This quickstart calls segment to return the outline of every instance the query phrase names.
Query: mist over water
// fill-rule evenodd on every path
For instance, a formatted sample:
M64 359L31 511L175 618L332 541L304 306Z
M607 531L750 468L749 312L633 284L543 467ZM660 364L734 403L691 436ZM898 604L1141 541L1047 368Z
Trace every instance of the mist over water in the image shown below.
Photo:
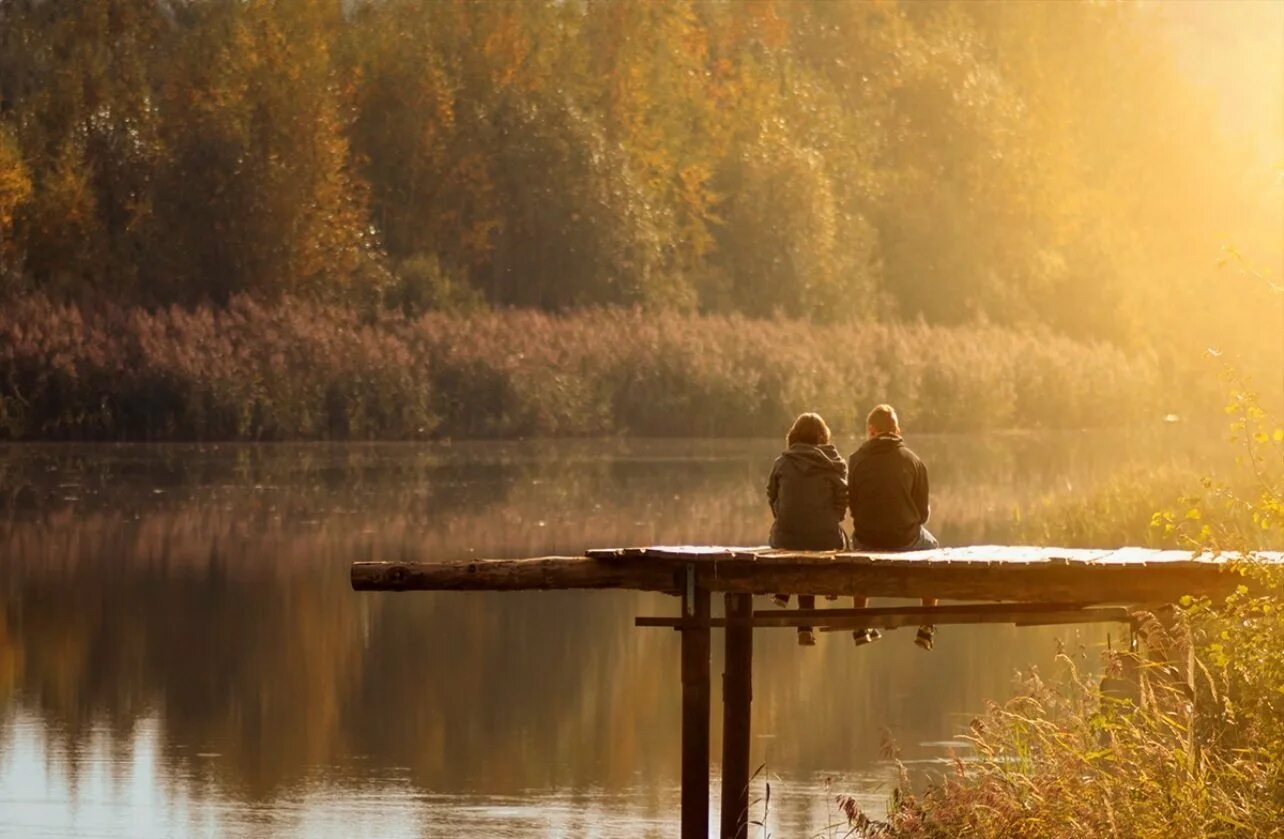
M0 447L0 835L601 836L669 836L676 829L680 718L677 634L632 626L633 616L674 614L672 598L624 592L354 594L348 586L348 563L363 559L462 559L577 553L589 547L660 543L761 544L771 521L762 486L780 441L611 440L448 444ZM986 700L1006 698L1016 669L1032 664L1049 673L1059 647L1095 667L1107 628L943 627L932 655L916 650L906 629L858 651L843 632L822 636L817 648L800 649L789 630L760 631L755 639L753 766L765 763L773 784L770 823L777 836L811 835L833 815L832 792L853 792L877 816L895 778L888 742L919 778L932 771ZM910 436L932 473L934 529L946 545L1011 541L1017 509L1090 491L1130 468L1203 468L1210 445L1184 428L1143 434ZM713 754L719 754L720 696L715 688ZM720 637L715 637L714 672L720 673Z

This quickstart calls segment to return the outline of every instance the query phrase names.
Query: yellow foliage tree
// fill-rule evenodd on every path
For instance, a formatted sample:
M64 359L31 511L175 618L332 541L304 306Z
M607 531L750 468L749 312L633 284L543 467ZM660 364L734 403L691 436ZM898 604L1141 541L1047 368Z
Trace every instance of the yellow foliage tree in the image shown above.
M0 127L0 271L4 270L6 255L9 249L10 233L17 210L29 200L32 194L32 185L26 165L12 133Z

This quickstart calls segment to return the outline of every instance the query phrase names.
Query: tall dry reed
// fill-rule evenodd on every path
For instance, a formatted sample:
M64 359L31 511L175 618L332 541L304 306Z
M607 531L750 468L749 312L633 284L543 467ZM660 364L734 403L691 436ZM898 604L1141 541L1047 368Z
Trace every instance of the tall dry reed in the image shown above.
M412 318L294 300L270 304L240 296L224 307L142 309L104 303L72 305L35 295L6 300L0 308L0 436L12 439L287 439L634 435L657 436L746 436L779 434L798 411L820 410L835 427L853 429L870 405L889 400L916 431L1089 426L1103 421L1103 404L1114 424L1167 410L1158 364L1147 355L1035 332L987 326L948 327L896 324L817 325L797 320L752 320L737 316L658 315L627 309L588 310L562 316L516 310Z

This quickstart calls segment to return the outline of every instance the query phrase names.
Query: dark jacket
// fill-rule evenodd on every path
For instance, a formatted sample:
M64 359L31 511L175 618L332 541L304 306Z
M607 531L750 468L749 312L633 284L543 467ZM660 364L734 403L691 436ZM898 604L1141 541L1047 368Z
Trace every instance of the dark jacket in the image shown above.
M771 530L770 543L772 547L796 550L831 550L845 548L846 542L842 526L846 510L846 463L833 445L795 444L776 459L768 481L767 494L775 520Z
M876 550L902 550L917 540L921 526L926 524L930 514L928 475L924 465L897 435L882 435L867 441L851 456L848 486L849 504L853 520L853 534L857 542L864 547Z

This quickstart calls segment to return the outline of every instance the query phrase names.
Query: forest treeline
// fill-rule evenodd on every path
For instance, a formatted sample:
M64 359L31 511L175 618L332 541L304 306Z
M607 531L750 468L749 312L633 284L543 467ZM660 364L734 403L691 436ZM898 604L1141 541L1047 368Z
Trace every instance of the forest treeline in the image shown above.
M835 320L864 315L1045 323L1071 335L1129 340L1205 306L1197 282L1228 240L1267 261L1276 251L1252 247L1256 230L1278 249L1278 200L1267 168L1228 132L1214 97L1174 46L1174 11L1159 4L888 2L466 2L462 0L5 0L0 3L0 233L6 282L57 294L93 291L146 303L225 301L239 292L382 301L423 308L484 303L549 308L618 304Z
M1281 203L1271 167L1279 115L1261 112L1257 133L1247 137L1181 39L1193 24L1251 34L1255 22L1244 5L1086 3L848 2L327 0L0 0L0 299L137 305L142 317L162 306L221 307L246 294L270 306L298 299L378 318L380 311L474 313L511 306L560 313L617 306L681 316L685 324L728 315L801 322L902 323L1052 334L1153 355L1171 383L1190 348L1229 344L1280 351L1264 334L1260 293L1212 267L1227 242L1271 265L1280 250Z

